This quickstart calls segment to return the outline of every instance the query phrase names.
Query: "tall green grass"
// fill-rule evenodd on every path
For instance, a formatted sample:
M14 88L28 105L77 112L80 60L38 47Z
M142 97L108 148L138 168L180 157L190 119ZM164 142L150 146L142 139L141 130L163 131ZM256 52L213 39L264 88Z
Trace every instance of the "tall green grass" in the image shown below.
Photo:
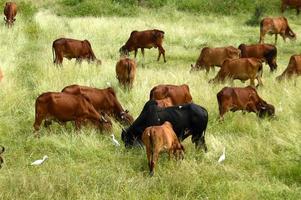
M4 73L4 79L0 84L0 143L7 148L4 157L6 162L0 172L0 199L299 199L301 195L300 163L301 147L301 113L300 80L277 83L275 79L286 67L291 55L299 52L300 38L295 42L278 42L278 60L279 70L275 73L270 73L268 67L264 66L263 82L265 86L258 89L259 95L276 107L276 119L257 119L256 114L226 113L224 122L217 121L218 113L216 93L226 85L243 86L247 84L238 82L214 85L208 84L208 80L214 77L218 69L207 75L203 72L189 73L191 63L195 62L202 47L232 45L237 46L241 43L256 43L259 38L259 28L244 26L249 16L243 15L221 17L215 14L201 15L191 14L164 7L158 12L154 9L147 9L140 11L139 16L115 17L83 17L76 18L60 17L49 11L40 11L33 15L37 7L43 7L43 1L25 15L19 15L13 29L7 29L4 25L0 27L0 66ZM73 83L102 88L111 85L117 92L118 97L124 108L128 109L133 116L137 117L148 98L150 89L155 85L164 83L189 85L194 102L206 107L209 113L209 121L206 139L209 152L196 151L189 138L183 142L186 149L185 159L179 162L169 161L166 155L161 156L153 178L149 178L145 152L139 149L114 148L108 135L113 132L120 142L121 126L115 122L111 133L103 133L87 127L76 133L71 122L65 127L55 124L48 130L42 127L40 140L33 137L34 105L37 95L47 91L59 91L64 87ZM155 28L165 30L164 48L166 49L167 63L155 61L158 53L156 49L147 50L144 65L140 52L137 59L138 65L136 82L132 91L125 91L120 88L115 77L115 65L119 57L118 49L123 45L132 30L141 30ZM53 66L51 47L53 41L59 37L67 37L89 40L97 57L104 61L102 66L89 65L85 62L80 66L76 65L74 60L69 61L65 59L63 69ZM291 28L297 33L301 31L299 18L294 15L288 15ZM42 158L45 153L50 158L40 167L29 167L31 161ZM216 164L224 146L226 147L226 161L222 164ZM274 38L267 36L266 41L273 42Z

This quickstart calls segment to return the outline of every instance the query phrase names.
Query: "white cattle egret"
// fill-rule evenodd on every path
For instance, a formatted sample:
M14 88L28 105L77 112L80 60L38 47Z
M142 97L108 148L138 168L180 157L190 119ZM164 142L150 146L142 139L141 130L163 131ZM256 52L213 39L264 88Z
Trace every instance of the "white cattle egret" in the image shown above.
M112 134L111 137L112 137L112 141L115 146L120 146L119 142L115 139L114 134Z
M37 160L30 164L36 166L38 165L41 165L47 158L48 160L48 156L46 155L42 158L44 159Z
M224 161L225 159L225 146L223 149L223 153L218 160L218 163L220 163Z

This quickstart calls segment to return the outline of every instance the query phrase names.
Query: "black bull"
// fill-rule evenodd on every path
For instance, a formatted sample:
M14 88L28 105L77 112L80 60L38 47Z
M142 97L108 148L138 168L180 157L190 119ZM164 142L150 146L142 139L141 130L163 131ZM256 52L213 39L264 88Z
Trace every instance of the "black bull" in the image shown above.
M182 141L188 137L188 136L192 135L192 143L195 143L195 147L198 148L203 147L206 153L207 147L205 141L205 132L207 127L208 119L208 114L206 109L200 106L193 103L170 107L166 108L162 108L158 107L156 101L150 100L145 104L143 109L139 116L130 127L122 131L121 137L126 147L134 146L137 142L141 144L142 143L141 138L143 132L147 127L157 125L162 125L165 121L169 121L173 126L173 128L179 139Z

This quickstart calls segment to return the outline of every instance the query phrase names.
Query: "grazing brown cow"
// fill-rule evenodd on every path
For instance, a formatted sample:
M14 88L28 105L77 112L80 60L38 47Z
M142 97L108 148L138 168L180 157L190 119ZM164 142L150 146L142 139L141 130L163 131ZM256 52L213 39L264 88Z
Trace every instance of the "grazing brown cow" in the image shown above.
M14 21L16 20L15 17L17 13L17 7L16 3L12 2L6 2L4 9L4 15L5 15L4 19L5 23L8 27L8 28L13 26Z
M260 39L259 43L264 43L264 38L267 33L271 35L274 34L275 34L275 44L277 44L277 41L278 35L279 33L285 42L287 37L288 38L292 40L294 40L296 39L296 35L289 27L287 19L284 17L279 17L273 18L267 17L262 20L260 24Z
M239 58L241 59L226 60L223 64L220 70L214 79L210 80L209 83L224 82L226 78L233 79L231 80L237 79L241 80L243 82L249 79L250 79L250 84L255 87L255 79L257 79L259 85L263 85L261 79L263 71L262 66L262 61L256 58Z
M119 84L123 85L126 88L131 88L133 87L133 83L135 78L137 65L135 61L129 58L123 58L119 60L116 65L116 76L119 82Z
M185 84L177 86L178 85L159 85L154 87L150 92L150 100L159 100L164 99L169 97L170 98L173 105L181 105L187 103L191 103L192 101L192 97L190 93L189 86Z
M158 58L157 60L158 62L162 53L164 61L165 62L166 62L165 55L165 51L162 45L164 37L164 32L160 30L154 29L153 30L137 31L132 31L130 37L126 43L121 47L119 51L121 55L129 55L129 52L134 51L135 51L135 59L139 48L141 48L141 51L144 59L144 49L147 48L149 49L153 47L158 48L159 52Z
M97 66L101 64L101 60L97 59L92 49L90 42L87 40L82 40L84 41L66 38L59 38L53 42L52 48L53 54L54 63L57 65L62 65L63 60L63 56L64 57L70 60L73 58L76 58L76 62L80 64L82 60L86 60L90 63L91 61L96 62Z
M122 123L126 125L131 125L134 120L132 116L128 114L128 111L123 109L119 101L118 100L116 95L114 89L110 87L105 89L101 89L84 86L74 85L69 85L71 86L66 86L62 91L62 92L71 94L76 95L84 95L89 99L93 106L100 114L103 112L110 116L114 117L116 119Z
M5 150L6 149L2 146L0 146L0 170L2 167L3 162L4 164L4 160L1 155L2 155Z
M281 75L276 78L276 80L280 81L286 78L290 78L294 76L301 76L301 55L294 55L292 56L291 57L289 63L287 67Z
M45 120L45 126L50 125L51 121L54 120L60 123L64 123L68 121L75 121L75 125L78 130L81 126L81 123L89 120L96 125L97 125L102 129L110 129L112 124L109 118L104 118L104 116L98 113L90 102L88 98L83 95L75 95L66 93L54 92L47 92L42 94L36 99L35 108L35 117L34 128L38 136L37 130L38 131L43 120Z
M223 63L226 59L236 59L240 57L240 50L232 46L227 47L210 48L208 47L203 48L199 57L194 66L191 63L191 71L198 70L206 69L207 74L212 66L213 70L215 65L216 66L221 67Z
M146 148L146 150L147 158L151 177L154 173L154 167L158 160L159 153L164 150L168 152L170 158L172 154L177 158L175 159L181 158L179 157L184 158L184 147L179 141L174 131L171 123L167 121L165 123L160 126L152 126L145 129L142 135L142 140Z
M287 7L294 8L296 9L297 15L299 15L301 6L301 1L299 0L282 0L281 8L281 12L283 13Z
M239 110L256 113L259 117L270 116L274 116L275 112L275 109L273 105L267 103L262 99L259 96L255 88L251 87L252 86L248 86L244 88L232 87L224 87L217 95L217 99L219 107L220 120L221 118L222 120L224 115L227 111L231 111L234 112Z
M158 107L160 107L164 108L169 107L174 105L172 102L171 98L170 97L166 97L168 98L157 100L156 100Z
M277 50L276 46L268 44L259 44L249 45L241 44L240 43L239 48L241 51L241 57L244 58L252 58L252 57L264 60L269 66L270 67L270 71L273 71L277 69L277 65L276 61L277 57Z

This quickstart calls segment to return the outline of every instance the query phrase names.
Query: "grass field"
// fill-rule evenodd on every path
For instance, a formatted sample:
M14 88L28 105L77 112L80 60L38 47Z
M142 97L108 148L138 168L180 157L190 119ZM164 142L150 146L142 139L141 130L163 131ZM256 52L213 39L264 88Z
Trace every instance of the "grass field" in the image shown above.
M56 15L54 11L50 11L43 6L31 17L32 10L27 6L23 14L18 16L14 28L8 30L4 25L0 27L0 66L5 75L0 85L0 143L7 148L4 157L6 162L0 172L0 199L301 199L301 80L278 83L274 80L285 68L292 54L300 53L301 39L298 35L301 31L300 17L295 16L293 11L287 14L291 27L298 36L297 41L285 43L278 39L278 71L270 74L268 66L264 66L263 87L258 89L259 94L276 108L276 118L271 120L267 119L258 119L255 114L227 113L224 122L217 121L218 113L216 93L226 85L245 86L240 82L214 85L208 84L208 80L215 76L217 69L206 76L205 72L189 73L191 63L195 62L203 46L219 46L255 43L259 41L259 27L246 27L245 22L253 13L224 16L209 14L204 15L178 11L165 7L157 9L141 9L136 16L125 17L111 16L70 18ZM114 148L108 133L100 133L95 129L84 128L78 134L71 123L64 127L55 124L48 130L42 127L40 140L33 137L34 105L37 95L47 91L59 91L64 87L73 83L101 88L111 85L116 91L118 97L124 108L128 109L133 116L137 117L148 98L150 89L155 85L164 83L189 85L194 102L204 106L209 111L209 121L206 138L209 152L196 151L189 138L183 142L186 149L185 159L179 162L169 161L166 155L161 155L154 177L149 178L145 151L140 149ZM119 57L118 50L127 39L132 30L141 30L157 28L165 31L164 49L166 49L167 63L156 62L157 49L147 50L143 67L140 51L137 58L138 66L136 80L132 91L125 91L120 88L115 77L115 65ZM100 67L83 63L80 67L73 61L64 60L64 68L53 67L51 47L53 40L60 37L66 37L89 40L96 55L103 63ZM33 160L40 159L46 154L50 158L40 167L28 166ZM120 142L121 126L114 122L113 132ZM222 164L216 163L224 147L226 147L226 161ZM275 38L267 36L266 41L273 42Z

